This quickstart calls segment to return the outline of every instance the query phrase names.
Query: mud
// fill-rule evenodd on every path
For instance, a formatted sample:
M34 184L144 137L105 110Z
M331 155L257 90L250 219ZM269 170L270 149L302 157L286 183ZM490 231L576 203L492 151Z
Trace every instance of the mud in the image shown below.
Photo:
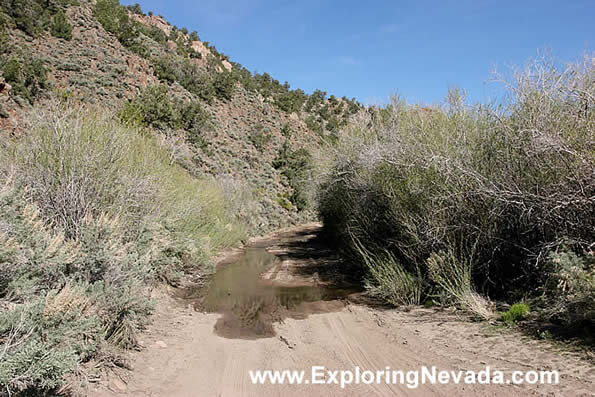
M347 297L360 291L359 287L339 276L341 263L328 252L317 248L317 234L307 228L302 234L291 233L289 236L277 235L275 239L263 239L254 241L246 247L240 255L234 255L234 260L219 265L208 286L198 291L192 291L187 294L200 297L194 300L196 310L222 314L213 329L217 335L228 338L256 339L275 336L274 323L283 322L286 318L302 319L313 313L324 313L343 310ZM314 262L318 263L315 268L310 265Z

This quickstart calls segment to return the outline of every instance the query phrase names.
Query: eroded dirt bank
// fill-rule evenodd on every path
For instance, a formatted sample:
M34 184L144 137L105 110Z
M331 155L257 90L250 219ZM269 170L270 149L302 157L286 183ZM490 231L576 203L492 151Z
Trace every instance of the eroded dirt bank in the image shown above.
M162 299L153 326L141 337L145 349L132 355L133 370L93 387L89 394L95 396L318 396L346 395L351 396L432 395L455 396L538 395L593 396L595 370L588 362L571 353L561 353L546 343L529 339L516 332L497 330L484 324L472 323L454 313L429 309L418 309L406 312L367 304L353 291L317 298L308 298L287 304L284 288L300 286L308 291L325 291L352 285L336 271L336 257L314 238L318 225L313 224L283 231L251 243L252 248L265 248L275 256L261 275L261 282L271 287L265 294L269 309L246 316L241 315L245 310L232 299L228 310L222 309L223 314L195 311L195 305L202 311L207 305L208 298L199 294L184 306L174 299ZM305 370L308 377L312 366L323 366L330 370L353 370L357 365L363 370L417 370L423 365L451 371L483 369L487 366L504 372L555 369L561 373L560 385L421 385L414 390L402 385L371 384L350 385L343 389L336 385L251 385L249 370ZM224 297L243 292L222 289L219 293ZM249 326L256 319L265 325L251 330ZM234 263L242 254L222 259L227 263ZM250 320L245 325L238 316Z

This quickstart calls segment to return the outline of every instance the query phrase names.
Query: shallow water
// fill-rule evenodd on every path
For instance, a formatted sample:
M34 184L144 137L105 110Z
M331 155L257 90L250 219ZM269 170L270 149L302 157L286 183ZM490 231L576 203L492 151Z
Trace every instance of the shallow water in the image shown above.
M214 275L201 303L201 310L223 314L215 326L215 332L221 336L231 338L246 338L250 339L275 336L273 324L287 318L303 318L310 314L343 309L344 303L340 300L354 292L354 288L335 288L322 285L310 286L279 286L270 281L263 280L260 276L280 259L263 248L247 248L242 256L235 262L221 267Z

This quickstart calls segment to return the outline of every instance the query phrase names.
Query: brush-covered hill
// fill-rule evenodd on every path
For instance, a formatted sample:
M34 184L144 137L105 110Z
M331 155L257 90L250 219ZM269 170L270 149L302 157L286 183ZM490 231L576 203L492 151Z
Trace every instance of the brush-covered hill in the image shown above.
M166 141L178 163L195 175L210 174L221 180L226 188L252 196L253 205L243 218L256 233L310 217L308 193L303 180L308 174L297 175L283 156L289 157L297 151L298 162L308 162L307 149L323 140L333 139L333 135L360 106L356 101L330 96L320 90L309 95L298 89L292 90L288 83L283 84L266 74L254 74L217 51L214 45L201 41L198 33L172 26L161 17L143 12L139 6L124 7L116 0L1 0L0 5L0 127L8 132L21 129L23 116L32 107L40 106L52 99L98 104L118 113L123 121L148 126Z

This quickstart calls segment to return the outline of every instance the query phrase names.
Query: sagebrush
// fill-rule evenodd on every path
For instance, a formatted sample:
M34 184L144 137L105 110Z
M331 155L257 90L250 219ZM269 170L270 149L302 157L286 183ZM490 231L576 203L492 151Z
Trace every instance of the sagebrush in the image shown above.
M223 196L224 189L213 180L196 178L173 162L170 154L157 137L137 127L122 124L114 115L102 109L71 104L55 104L32 111L27 120L27 134L3 141L0 153L0 342L0 384L10 392L54 392L64 385L66 375L76 373L82 363L99 356L104 361L121 362L112 346L130 348L137 347L137 334L146 324L153 308L150 290L157 280L176 283L184 272L191 272L200 277L212 271L209 259L218 249L236 243L245 237L245 228Z

